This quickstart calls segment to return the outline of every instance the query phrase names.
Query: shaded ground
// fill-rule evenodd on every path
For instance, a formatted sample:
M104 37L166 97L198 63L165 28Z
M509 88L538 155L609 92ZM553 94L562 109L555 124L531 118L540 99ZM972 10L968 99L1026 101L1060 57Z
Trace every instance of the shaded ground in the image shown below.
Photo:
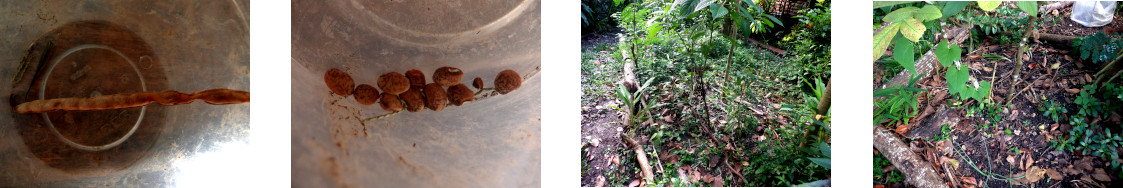
M769 177L751 175L747 168L764 163L758 161L780 158L787 160L803 160L801 164L810 164L804 157L792 157L796 151L773 152L779 148L795 148L797 138L781 136L801 134L806 127L793 125L798 113L781 111L785 104L800 103L800 97L790 97L800 93L793 84L767 74L737 73L749 81L735 82L732 74L749 69L733 71L728 79L712 74L700 79L706 80L701 87L681 78L673 78L664 83L652 84L646 98L665 105L654 107L651 111L653 118L633 128L624 127L625 113L612 107L621 105L621 101L611 97L621 77L621 62L613 57L617 33L595 33L583 36L582 50L591 65L584 65L582 73L582 186L635 186L640 178L636 155L621 138L632 134L643 148L659 184L679 186L714 186L793 185L815 177L822 178L824 169L818 166L795 166L760 168L754 173L769 174ZM773 182L771 168L790 168L790 171L777 173L799 174L790 182ZM778 56L751 44L752 52L772 57L769 61L776 61ZM732 97L725 94L734 90L725 87L738 87L737 92L754 94ZM669 177L676 178L683 182L659 182ZM652 135L666 135L654 140ZM771 66L777 62L760 62ZM667 140L662 143L654 143L655 140ZM707 117L701 111L709 112ZM699 93L707 93L705 98ZM742 83L733 86L729 83Z
M919 118L913 119L902 137L911 137L909 146L934 166L949 183L964 186L972 182L981 187L1007 187L1013 185L1022 185L1040 187L1098 187L1111 186L1110 182L1119 179L1104 160L1097 157L1075 155L1065 151L1057 151L1048 143L1066 136L1072 127L1064 122L1058 123L1044 116L1038 109L1047 100L1055 101L1068 109L1074 109L1072 102L1080 88L1091 81L1091 76L1104 65L1080 62L1070 47L1036 43L1029 45L1030 56L1026 58L1021 71L1021 80L1011 87L1016 58L1014 45L996 44L988 40L982 42L977 49L965 49L964 62L972 67L971 74L981 80L993 80L992 99L1002 105L1011 91L1015 94L1008 104L991 111L977 109L974 101L964 102L949 96L941 72L917 83L928 92L921 93ZM1064 8L1055 15L1048 13L1043 19L1042 32L1075 36L1083 36L1105 29L1082 27L1068 19L1071 8ZM874 66L876 86L886 79L878 79L879 75L894 74L882 66ZM873 180L878 184L890 182L890 187L904 186L889 180L887 176ZM1104 28L1120 27L1120 17L1116 17L1116 21ZM874 167L887 174L892 165ZM1030 177L1038 174L1039 181L1029 181ZM1107 174L1110 178L1096 177L1096 174ZM943 123L949 125L946 129L942 128ZM939 138L951 138L943 141Z

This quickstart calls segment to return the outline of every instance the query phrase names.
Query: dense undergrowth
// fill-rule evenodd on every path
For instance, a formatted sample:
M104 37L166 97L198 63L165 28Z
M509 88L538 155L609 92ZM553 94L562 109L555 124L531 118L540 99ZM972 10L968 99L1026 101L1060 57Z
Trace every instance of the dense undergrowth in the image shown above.
M650 158L666 158L673 155L673 161L649 160L650 165L664 172L647 182L647 186L714 186L716 181L685 178L675 173L676 169L687 169L687 174L694 170L713 175L726 185L761 186L789 186L829 179L830 167L830 112L819 115L817 107L830 79L830 1L818 2L803 10L798 23L783 23L752 1L691 1L649 0L619 3L623 10L612 15L622 33L617 35L615 43L605 43L582 49L582 104L588 105L605 100L621 101L611 108L625 113L632 112L632 121L624 122L626 135L636 135ZM788 29L788 34L774 45L786 48L786 55L779 55L742 39ZM623 65L628 62L635 62L635 77L643 87L634 93L624 89L621 82ZM638 173L635 154L623 148L609 151L624 156L619 160L627 171ZM609 175L607 186L625 186L635 178ZM804 137L813 127L822 130L815 135ZM584 170L591 168L583 161Z
M875 69L884 73L876 75L874 126L883 126L904 136L913 129L926 126L940 126L935 137L924 140L905 140L920 145L938 145L950 139L955 148L967 147L966 140L986 140L1016 137L1031 137L1028 132L1040 132L1049 149L1063 153L1040 154L1049 151L1028 151L1039 157L1058 157L1037 160L1073 160L1090 157L1101 160L1105 169L1110 168L1116 178L1123 177L1119 152L1123 147L1119 117L1123 106L1123 88L1109 81L1101 83L1099 70L1120 55L1120 36L1100 32L1087 36L1078 36L1071 47L1035 41L1034 35L1044 27L1056 27L1057 18L1065 17L1054 11L1050 17L1038 12L1038 2L887 2L876 4L874 10L874 43ZM1068 175L1056 172L1065 166L1049 167L1059 162L1033 163L1032 157L1022 166L1008 164L992 166L986 161L974 160L988 165L972 163L972 159L1009 156L1011 161L1024 159L1026 149L1037 147L1013 145L993 151L949 151L940 155L951 158L933 163L944 164L953 161L957 167L961 161L974 169L951 180L966 187L1044 183L1038 185L1097 185L1085 172ZM936 68L930 80L914 77L902 86L879 88L901 71L917 72L913 64L927 51L932 51L943 68ZM894 184L903 182L899 171L880 167L893 166L875 150L875 184ZM962 116L969 126L927 125L914 118L929 116ZM948 45L948 39L936 35L954 27L967 28L971 34L961 45ZM952 113L934 114L925 110L926 104L934 100L944 101L943 94L947 94L946 102L927 107L946 108ZM1023 106L1034 110L1038 114L1016 115ZM1110 182L1099 176L1103 169L1093 175L1095 181ZM1049 178L1033 177L1034 172L1049 173ZM1011 49L1014 53L1002 53L995 49ZM1036 120L1037 115L1045 118L1044 123ZM1048 169L1042 170L1028 169L1037 166ZM998 180L1003 184L987 184ZM1063 58L1056 54L1072 55ZM1010 174L997 174L1006 170Z

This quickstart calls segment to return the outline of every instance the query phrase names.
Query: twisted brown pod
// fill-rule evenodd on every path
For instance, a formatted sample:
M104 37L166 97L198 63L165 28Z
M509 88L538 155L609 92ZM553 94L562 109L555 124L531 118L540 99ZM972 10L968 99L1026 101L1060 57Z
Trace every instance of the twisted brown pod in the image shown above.
M211 89L188 94L183 93L172 90L167 90L159 92L145 92L129 94L119 94L100 96L89 98L63 98L40 100L36 100L18 105L16 111L19 113L39 113L57 110L69 110L73 111L88 110L102 110L128 108L144 106L154 102L167 106L185 104L190 103L197 99L202 100L207 103L217 105L244 103L249 102L250 96L250 92L226 89Z

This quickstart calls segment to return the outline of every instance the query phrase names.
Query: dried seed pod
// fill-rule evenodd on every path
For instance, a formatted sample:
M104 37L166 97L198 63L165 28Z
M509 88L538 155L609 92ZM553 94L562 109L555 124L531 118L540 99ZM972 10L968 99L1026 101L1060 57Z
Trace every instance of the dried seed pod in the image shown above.
M405 76L409 79L411 88L412 87L424 87L426 81L423 72L420 71L416 69L413 69L406 72Z
M463 84L458 84L448 88L448 100L454 105L459 106L468 102L472 101L474 96L473 92L466 86Z
M473 82L473 87L477 89L479 89L483 88L483 83L481 78L480 77L476 77Z
M380 101L380 105L384 110L393 112L400 111L403 107L402 103L401 102L396 95L391 94L387 93L382 93Z
M411 87L410 89L403 93L398 96L405 101L406 109L411 112L416 112L421 110L425 104L425 100L422 94L422 87Z
M346 96L350 96L352 91L355 87L353 79L345 72L338 69L333 68L328 70L324 76L325 82L326 84L333 93L346 97Z
M379 97L379 91L372 86L367 84L361 84L355 88L353 93L355 100L361 104L366 105L371 105L378 101Z
M423 88L423 92L425 96L425 106L431 110L436 111L441 111L447 103L446 97L446 93L443 87L438 84L434 83L429 83Z
M460 83L461 79L462 79L463 73L461 69L450 67L442 67L437 69L434 73L433 78L434 82L439 84L442 86L452 86Z
M408 78L401 74L396 72L392 72L381 75L377 80L377 84L380 89L385 93L389 93L393 95L397 95L403 93L409 89L410 82Z
M518 73L512 70L507 69L499 73L495 79L493 84L495 84L495 88L498 92L502 94L506 94L510 92L518 89L521 85L522 79Z

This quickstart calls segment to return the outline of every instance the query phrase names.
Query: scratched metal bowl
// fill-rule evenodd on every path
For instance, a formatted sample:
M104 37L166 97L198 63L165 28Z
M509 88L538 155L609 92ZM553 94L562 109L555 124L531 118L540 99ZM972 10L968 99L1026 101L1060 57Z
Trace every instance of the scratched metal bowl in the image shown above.
M84 97L169 89L186 92L223 88L249 91L249 2L239 0L227 1L154 1L47 0L43 1L5 1L0 3L0 45L0 91L6 98L23 97L42 99L69 97ZM118 110L79 112L54 112L39 114L16 114L12 108L0 108L0 165L0 187L86 187L90 186L127 187L135 186L150 187L183 186L251 173L248 148L249 138L249 104L211 105L201 102L167 107L158 105ZM20 71L20 63L30 52L42 57L43 72L35 70ZM87 131L101 129L110 134L98 139L81 139ZM27 74L44 73L28 77L42 78L13 83L9 78L14 78L19 71ZM121 45L113 40L125 35L140 46ZM4 106L12 107L17 100L1 100ZM13 88L31 82L39 83L29 88ZM113 32L93 32L98 28L110 28ZM112 33L104 36L92 36L88 33ZM97 113L107 114L106 118L95 118ZM123 124L116 127L105 124Z
M375 187L539 187L541 177L541 135L540 131L541 75L534 74L541 63L541 9L539 0L479 0L447 1L435 0L401 1L379 0L371 1L349 0L335 1L293 0L292 5L291 63L292 147L292 182L294 187L370 186ZM375 85L379 75L389 72L405 72L414 68L424 72L428 83L432 83L432 73L443 65L464 69L463 84L470 86L473 78L480 77L489 88L498 72L509 69L528 75L520 89L505 95L494 96L460 106L448 106L441 111L404 112L385 118L365 122L361 120L387 113L377 105L361 105L352 98L332 94L325 84L324 75L329 69L337 68L349 73L356 83Z

